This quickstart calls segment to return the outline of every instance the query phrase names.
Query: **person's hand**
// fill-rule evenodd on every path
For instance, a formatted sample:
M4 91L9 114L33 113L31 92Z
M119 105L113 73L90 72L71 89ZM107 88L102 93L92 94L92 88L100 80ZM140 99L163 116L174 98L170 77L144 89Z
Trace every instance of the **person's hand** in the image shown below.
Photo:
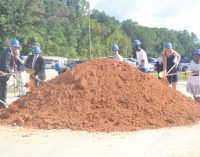
M14 53L15 58L18 58L20 56L20 52L19 49L16 49L16 51Z
M5 73L1 71L0 72L0 76L5 76L6 73Z
M166 77L167 75L167 73L165 69L163 72L163 77Z
M32 74L36 71L35 70L31 68L27 68L24 70L28 73Z

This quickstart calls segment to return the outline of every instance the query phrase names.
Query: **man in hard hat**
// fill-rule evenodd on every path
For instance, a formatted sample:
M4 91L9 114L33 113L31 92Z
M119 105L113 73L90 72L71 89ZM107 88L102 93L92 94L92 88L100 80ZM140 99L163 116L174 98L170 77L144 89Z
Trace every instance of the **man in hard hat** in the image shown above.
M20 45L18 40L16 39L12 39L10 43L10 46L1 53L0 58L0 69L1 73L0 80L0 108L7 108L6 100L7 94L7 82L11 76L7 74L10 73L11 73L13 69L16 70L15 55L17 50L18 51L19 51Z
M141 42L140 41L136 39L137 40L133 40L132 42L132 46L135 51L136 51L136 55L138 63L139 64L138 69L141 69L139 70L145 73L148 73L148 61L146 52L139 46L141 46Z
M117 60L118 61L123 61L123 57L119 54L119 50L120 50L117 44L113 44L112 47L113 59Z
M56 63L54 67L55 69L58 73L58 75L59 75L67 71L67 68L63 66L61 65L63 64L57 63Z
M41 81L44 81L46 78L45 68L45 64L44 59L40 54L42 52L39 46L34 46L32 50L32 55L30 55L27 59L26 63L25 64L26 70L29 74L30 72L30 81L32 81L34 85L34 87L38 87Z

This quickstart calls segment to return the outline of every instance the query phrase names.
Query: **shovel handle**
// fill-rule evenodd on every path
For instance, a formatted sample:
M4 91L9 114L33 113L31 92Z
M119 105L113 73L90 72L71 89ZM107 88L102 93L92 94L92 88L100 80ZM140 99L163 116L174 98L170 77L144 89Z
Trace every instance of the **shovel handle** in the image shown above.
M172 74L169 74L176 65L175 63L169 70L166 74L165 76L170 76ZM164 77L164 72L163 71L159 73L159 77L162 78ZM173 75L175 75L174 73Z
M168 71L166 74L167 76L169 74L176 65L175 63Z

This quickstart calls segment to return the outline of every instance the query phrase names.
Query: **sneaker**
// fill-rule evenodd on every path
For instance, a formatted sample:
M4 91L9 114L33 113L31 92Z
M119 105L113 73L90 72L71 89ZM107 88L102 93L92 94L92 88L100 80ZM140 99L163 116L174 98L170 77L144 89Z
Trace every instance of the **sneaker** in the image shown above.
M0 101L0 108L4 108L4 109L8 108L8 105L6 104L7 103L1 100Z

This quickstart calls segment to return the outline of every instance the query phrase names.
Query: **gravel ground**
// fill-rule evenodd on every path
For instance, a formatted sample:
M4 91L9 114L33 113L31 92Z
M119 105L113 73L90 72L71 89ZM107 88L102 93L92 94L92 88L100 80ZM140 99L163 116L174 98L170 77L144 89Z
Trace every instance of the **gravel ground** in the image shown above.
M52 157L101 157L99 156L110 157L112 156L117 157L125 157L129 156L140 157L200 157L200 123L194 125L178 127L157 129L149 130L145 130L132 132L128 132L102 133L92 133L81 131L59 130L34 130L16 127L12 127L0 126L0 135L1 133L0 142L0 157L41 157L45 156ZM188 96L190 96L185 90L186 82L179 82L177 87L179 91ZM13 98L12 95L9 95L8 100L10 102L16 99L16 97Z

